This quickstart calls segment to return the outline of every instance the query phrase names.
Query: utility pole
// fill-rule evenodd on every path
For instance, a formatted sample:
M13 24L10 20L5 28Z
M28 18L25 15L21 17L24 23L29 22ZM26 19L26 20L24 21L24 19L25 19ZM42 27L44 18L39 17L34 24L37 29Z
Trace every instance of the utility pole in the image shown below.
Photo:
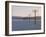
M29 25L30 23L30 13L29 15Z
M35 23L36 25L36 10L34 10L34 12L35 18L34 16Z

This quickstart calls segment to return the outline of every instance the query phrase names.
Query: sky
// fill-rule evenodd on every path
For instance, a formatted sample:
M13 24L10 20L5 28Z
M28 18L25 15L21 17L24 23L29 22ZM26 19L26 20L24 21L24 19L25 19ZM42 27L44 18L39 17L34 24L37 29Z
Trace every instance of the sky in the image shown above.
M34 10L36 10L36 16L41 16L41 7L29 6L20 6L12 5L12 16L18 16L25 17L30 15L30 17L34 17L35 15L33 14L35 14Z

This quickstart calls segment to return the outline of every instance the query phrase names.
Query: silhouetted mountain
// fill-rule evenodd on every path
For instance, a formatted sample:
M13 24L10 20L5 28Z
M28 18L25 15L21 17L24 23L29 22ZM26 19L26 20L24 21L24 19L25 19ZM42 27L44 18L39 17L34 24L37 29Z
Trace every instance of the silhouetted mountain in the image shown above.
M39 19L41 19L41 16L31 17L22 17L16 16L12 16L13 19L36 19L34 18Z

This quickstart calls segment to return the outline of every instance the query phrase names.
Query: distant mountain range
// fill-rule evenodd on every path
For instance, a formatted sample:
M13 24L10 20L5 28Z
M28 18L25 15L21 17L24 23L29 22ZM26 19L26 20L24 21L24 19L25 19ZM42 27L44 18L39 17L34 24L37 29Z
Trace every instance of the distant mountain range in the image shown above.
M22 17L16 16L12 16L12 19L36 19L34 18L39 19L41 19L41 16L31 17Z

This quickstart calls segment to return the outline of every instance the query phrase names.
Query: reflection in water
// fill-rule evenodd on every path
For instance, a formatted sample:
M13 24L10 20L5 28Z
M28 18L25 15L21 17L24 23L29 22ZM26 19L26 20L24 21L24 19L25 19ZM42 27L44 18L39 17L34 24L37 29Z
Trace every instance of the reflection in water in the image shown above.
M29 19L24 19L26 20L22 19L16 19L12 18L12 31L16 31L23 30L37 30L41 29L41 19L36 19L36 24L34 24L35 19L34 21L34 19L30 19L30 23L29 24Z

